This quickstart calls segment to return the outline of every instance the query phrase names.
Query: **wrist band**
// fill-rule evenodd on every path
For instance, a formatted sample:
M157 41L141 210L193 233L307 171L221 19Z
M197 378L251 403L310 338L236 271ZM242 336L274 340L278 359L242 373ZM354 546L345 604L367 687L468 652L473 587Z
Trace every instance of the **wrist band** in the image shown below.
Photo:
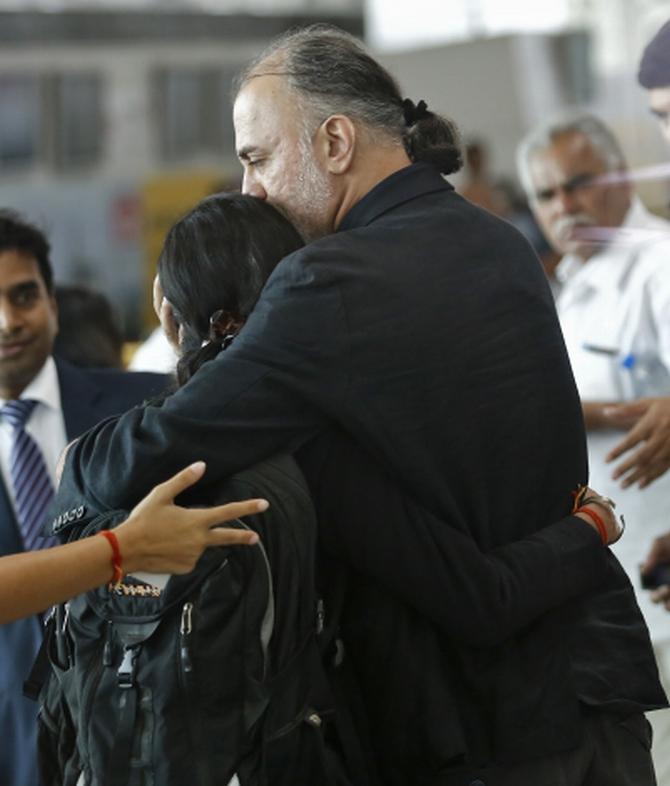
M582 513L587 515L595 523L603 545L607 546L609 541L607 530L603 521L599 514L589 508L584 507L580 507L573 511L573 513Z
M115 533L109 530L102 530L97 534L104 537L110 545L113 553L111 562L113 570L111 582L114 586L120 583L123 577L122 563L123 561L117 537Z

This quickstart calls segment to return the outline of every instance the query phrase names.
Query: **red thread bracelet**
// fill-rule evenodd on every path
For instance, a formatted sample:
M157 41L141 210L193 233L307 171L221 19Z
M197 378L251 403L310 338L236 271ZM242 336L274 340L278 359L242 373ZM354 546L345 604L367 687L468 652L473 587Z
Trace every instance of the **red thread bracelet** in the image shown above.
M104 537L110 545L113 553L111 563L112 563L113 573L111 583L115 585L120 583L123 577L122 563L123 561L121 552L116 534L109 530L101 530L98 534Z
M596 512L589 508L584 507L580 507L573 511L573 513L583 513L590 517L597 527L603 545L607 546L609 540L607 530L601 517Z

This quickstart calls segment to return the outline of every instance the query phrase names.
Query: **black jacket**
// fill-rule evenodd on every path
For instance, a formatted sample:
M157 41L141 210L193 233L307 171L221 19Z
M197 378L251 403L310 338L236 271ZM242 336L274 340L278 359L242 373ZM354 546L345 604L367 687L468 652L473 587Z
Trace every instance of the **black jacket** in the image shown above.
M534 534L542 525L564 518L570 511L570 491L588 478L581 410L546 279L528 244L510 225L467 203L429 165L412 165L381 182L349 212L338 231L287 257L274 272L238 341L161 407L132 412L95 430L70 453L68 478L59 498L61 510L80 502L89 489L102 505L127 506L169 473L196 459L206 459L210 473L221 478L282 450L294 450L335 424L356 438L406 494L420 504L427 518L407 518L412 534L403 543L445 552L470 542L469 560ZM457 601L450 603L450 619L439 621L438 592L447 584L436 559L426 567L399 546L380 524L375 537L387 554L406 560L409 580L386 588L441 625L454 702L440 715L445 728L443 762L460 755L476 760L525 758L568 748L580 739L580 700L625 713L664 704L645 627L627 579L615 559L602 549L590 562L599 566L590 593L530 621L542 608L555 607L562 552L598 551L590 529L568 518L563 540L522 542L513 583L535 576L534 591L516 593L523 612L515 617L521 627L497 640L463 641L469 609L458 620ZM366 493L366 483L344 477L342 496ZM476 599L478 568L469 584L466 563L457 580ZM418 608L433 592L432 609ZM389 643L389 633L369 632Z

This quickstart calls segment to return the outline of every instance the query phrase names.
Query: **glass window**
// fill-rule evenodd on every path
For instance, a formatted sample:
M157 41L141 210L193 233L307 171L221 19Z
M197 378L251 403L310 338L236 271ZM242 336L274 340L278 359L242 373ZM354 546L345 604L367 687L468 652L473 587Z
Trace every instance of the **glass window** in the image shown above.
M38 158L41 132L40 87L39 77L28 75L0 76L0 167L5 168L28 166L34 163Z
M175 161L204 153L222 154L224 148L224 137L231 134L223 132L227 125L223 117L230 112L223 87L224 79L220 69L208 68L192 68L188 69L165 69L156 73L154 83L156 98L156 119L162 157L167 161Z
M52 135L52 148L54 164L61 169L81 168L95 163L100 159L103 149L103 132L101 98L101 77L95 74L77 73L75 74L62 74L51 78L50 98L53 122Z

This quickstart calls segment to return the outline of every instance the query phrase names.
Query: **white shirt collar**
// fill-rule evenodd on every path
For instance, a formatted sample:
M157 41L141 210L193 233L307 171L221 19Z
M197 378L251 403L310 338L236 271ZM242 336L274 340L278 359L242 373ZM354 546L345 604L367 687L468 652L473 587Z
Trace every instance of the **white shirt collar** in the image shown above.
M49 356L43 366L38 373L20 395L20 399L33 399L53 410L61 412L61 399L57 368L53 357ZM0 406L4 405L5 399L0 398Z

